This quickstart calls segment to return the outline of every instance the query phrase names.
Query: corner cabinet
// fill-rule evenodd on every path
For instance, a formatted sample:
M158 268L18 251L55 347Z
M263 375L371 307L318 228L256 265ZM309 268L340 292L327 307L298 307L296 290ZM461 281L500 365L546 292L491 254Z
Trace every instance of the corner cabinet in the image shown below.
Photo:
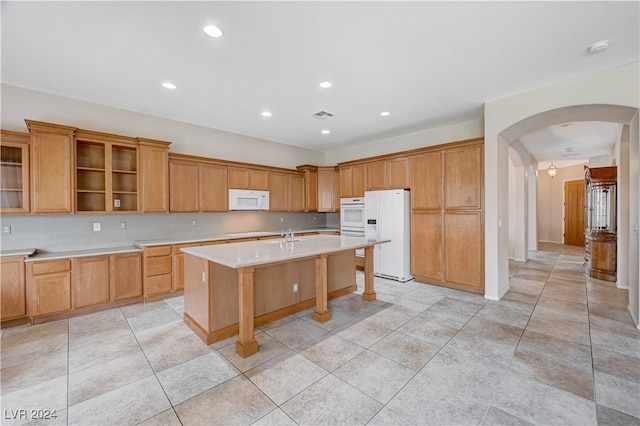
M73 213L73 166L74 138L77 128L46 123L29 120L25 120L30 131L31 181L32 213Z
M585 270L590 277L615 282L617 278L617 232L616 215L617 197L616 193L617 183L617 170L615 166L607 167L591 168L585 167L585 190L586 212L585 223L586 227L585 236Z
M30 135L26 133L13 132L9 131L0 131L0 146L1 150L0 163L0 213L27 213L30 211L29 186L29 174L30 170L29 159Z

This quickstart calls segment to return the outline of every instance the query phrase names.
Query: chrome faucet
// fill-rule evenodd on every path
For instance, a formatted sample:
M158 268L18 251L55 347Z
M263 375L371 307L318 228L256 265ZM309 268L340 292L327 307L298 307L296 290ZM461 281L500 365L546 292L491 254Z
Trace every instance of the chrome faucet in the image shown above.
M294 237L295 239L294 233L290 227L288 230L284 232L280 235L284 237L286 242L294 242Z

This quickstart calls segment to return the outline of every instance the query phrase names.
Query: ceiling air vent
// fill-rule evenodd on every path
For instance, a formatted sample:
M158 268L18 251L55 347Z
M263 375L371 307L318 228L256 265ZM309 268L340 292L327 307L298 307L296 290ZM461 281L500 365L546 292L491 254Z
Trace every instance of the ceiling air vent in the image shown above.
M313 114L312 113L312 117L319 119L326 119L334 116L333 114L325 111L320 111Z

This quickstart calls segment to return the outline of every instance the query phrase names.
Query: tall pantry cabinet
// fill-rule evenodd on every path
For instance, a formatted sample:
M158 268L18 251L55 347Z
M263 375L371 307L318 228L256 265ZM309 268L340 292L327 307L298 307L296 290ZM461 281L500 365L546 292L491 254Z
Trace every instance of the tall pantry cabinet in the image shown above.
M484 292L484 228L483 205L483 144L481 140L472 140L417 155L411 156L412 230L411 252L412 262L412 273L418 280L480 293Z

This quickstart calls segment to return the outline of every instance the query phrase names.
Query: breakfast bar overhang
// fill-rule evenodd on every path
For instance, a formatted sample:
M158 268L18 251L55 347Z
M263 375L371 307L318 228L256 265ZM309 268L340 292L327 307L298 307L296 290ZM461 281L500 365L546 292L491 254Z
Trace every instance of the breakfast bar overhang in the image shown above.
M245 358L259 351L254 335L255 322L265 323L316 305L312 319L324 323L332 318L327 304L329 299L355 291L355 249L364 249L364 291L361 297L367 301L377 300L374 288L373 254L374 246L390 240L373 240L362 238L326 235L314 235L287 241L283 239L273 239L185 248L181 250L185 253L185 322L207 344L239 334L236 344L236 354Z

